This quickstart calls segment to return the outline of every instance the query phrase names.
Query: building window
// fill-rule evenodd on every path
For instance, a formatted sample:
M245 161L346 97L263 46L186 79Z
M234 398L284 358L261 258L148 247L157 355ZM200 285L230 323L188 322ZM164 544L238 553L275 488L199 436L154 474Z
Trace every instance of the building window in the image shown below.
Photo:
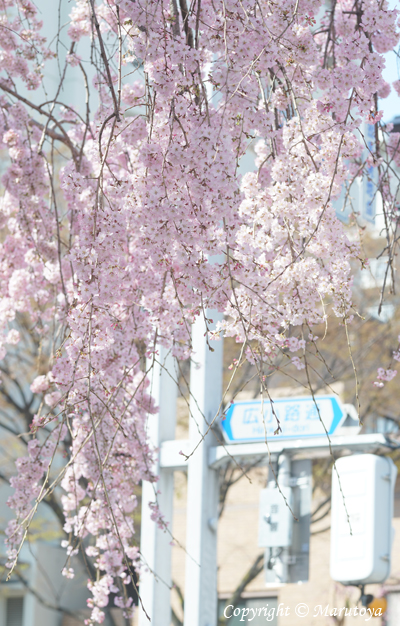
M242 599L237 603L235 607L229 606L229 600L219 600L218 604L219 618L223 618L225 610L226 622L226 626L239 626L244 622L249 623L253 626L263 626L267 623L271 626L278 626L278 620L277 612L278 608L278 601L277 597L264 597L262 598L250 598Z
M23 626L23 603L24 599L22 595L21 597L11 597L7 598L6 603L6 626Z

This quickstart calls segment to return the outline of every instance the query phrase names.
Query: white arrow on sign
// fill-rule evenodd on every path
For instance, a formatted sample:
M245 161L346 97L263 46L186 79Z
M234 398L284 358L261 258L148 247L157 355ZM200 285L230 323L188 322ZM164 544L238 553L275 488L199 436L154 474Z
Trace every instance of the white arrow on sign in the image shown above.
M262 403L260 400L242 401L232 404L225 413L226 417L221 420L221 426L225 440L229 443L239 442L262 441L268 438L280 439L285 438L315 437L327 434L332 435L340 427L347 416L347 412L339 400L334 396L315 396L315 400L311 396L303 397L284 398L273 400L273 410L268 399ZM281 432L274 436L278 426L276 417L278 418Z

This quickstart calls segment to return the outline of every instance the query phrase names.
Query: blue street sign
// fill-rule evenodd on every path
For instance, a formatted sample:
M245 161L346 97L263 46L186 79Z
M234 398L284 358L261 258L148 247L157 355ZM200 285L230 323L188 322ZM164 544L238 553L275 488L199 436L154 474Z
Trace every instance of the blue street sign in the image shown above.
M331 436L341 426L347 415L346 411L340 401L334 396L315 396L315 400L310 396L304 397L280 398L270 402L267 398L262 404L261 400L241 401L232 404L225 413L226 417L220 422L224 437L227 443L258 441L265 441L266 436L269 440L323 436L328 432ZM281 431L274 435L278 428L278 423L276 418L278 418Z

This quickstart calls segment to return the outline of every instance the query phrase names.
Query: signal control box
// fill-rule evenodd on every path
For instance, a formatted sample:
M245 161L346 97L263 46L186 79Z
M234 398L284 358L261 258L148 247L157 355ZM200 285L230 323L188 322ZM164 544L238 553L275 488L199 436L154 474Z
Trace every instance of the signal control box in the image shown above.
M359 584L382 583L389 577L391 565L391 551L394 532L392 528L395 483L397 474L397 469L392 460L388 458L371 454L362 454L343 457L337 460L332 472L331 548L330 571L332 579L345 584Z

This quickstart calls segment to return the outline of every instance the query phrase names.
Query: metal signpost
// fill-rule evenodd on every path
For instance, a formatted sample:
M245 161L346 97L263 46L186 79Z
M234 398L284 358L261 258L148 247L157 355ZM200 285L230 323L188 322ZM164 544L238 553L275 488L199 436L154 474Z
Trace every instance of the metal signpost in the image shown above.
M149 617L152 624L159 626L170 626L171 612L170 594L171 588L171 536L158 527L152 519L152 510L149 504L157 501L164 516L165 522L171 526L173 507L173 472L169 470L162 470L159 459L154 470L160 477L158 483L144 482L142 486L141 539L141 553L143 566L140 578L140 595L143 606L139 605L139 626L149 625ZM159 411L156 416L150 415L148 421L148 436L153 446L159 448L163 441L175 439L177 386L174 381L175 375L174 359L161 347L159 353L159 362L153 366L150 384L150 389L156 403L159 407Z
M266 553L266 580L291 582L308 579L309 528L311 508L311 458L329 457L330 453L375 452L387 446L387 438L379 434L364 435L344 434L346 419L351 410L334 396L299 397L273 400L273 405L283 432L278 435L273 434L277 426L269 401L236 402L226 412L226 418L219 423L222 434L215 432L210 422L216 417L222 396L222 341L213 343L214 352L210 351L206 342L204 321L199 318L193 327L194 353L192 359L189 440L175 440L176 388L173 360L166 360L165 365L153 373L152 388L160 413L149 416L149 434L152 444L160 450L156 470L160 476L158 501L167 521L172 521L173 495L173 474L175 470L188 471L185 601L184 626L217 626L217 536L219 468L233 460L239 463L258 461L259 465L278 464L279 482L291 489L293 509L300 522L293 524L290 546L285 546L276 554ZM154 485L143 484L141 549L144 568L140 582L140 596L153 626L170 626L171 604L171 535L158 529L151 517L149 502L154 501ZM268 494L266 511L260 511L264 523L275 523L273 509ZM145 612L139 611L139 626L147 626L149 622ZM220 319L220 314L207 312L207 318ZM322 418L330 438L330 443L321 422ZM271 480L268 490L274 486Z
M306 582L309 576L309 549L312 493L312 463L310 459L305 459L292 461L289 455L283 453L279 458L275 472L278 477L279 490L272 474L268 483L267 488L262 490L260 495L259 522L259 546L266 548L264 566L266 584L277 586L276 584ZM283 497L282 492L285 496L286 502Z
M219 494L219 472L209 464L209 450L216 442L211 429L211 423L218 411L222 390L222 341L213 342L214 353L210 351L204 337L204 320L198 318L193 327L193 352L190 380L191 399L190 403L189 446L192 452L200 442L199 447L190 457L187 463L188 473L186 548L185 593L184 626L215 626L217 611L217 529ZM216 321L222 319L222 315L215 311L207 311L207 317Z

